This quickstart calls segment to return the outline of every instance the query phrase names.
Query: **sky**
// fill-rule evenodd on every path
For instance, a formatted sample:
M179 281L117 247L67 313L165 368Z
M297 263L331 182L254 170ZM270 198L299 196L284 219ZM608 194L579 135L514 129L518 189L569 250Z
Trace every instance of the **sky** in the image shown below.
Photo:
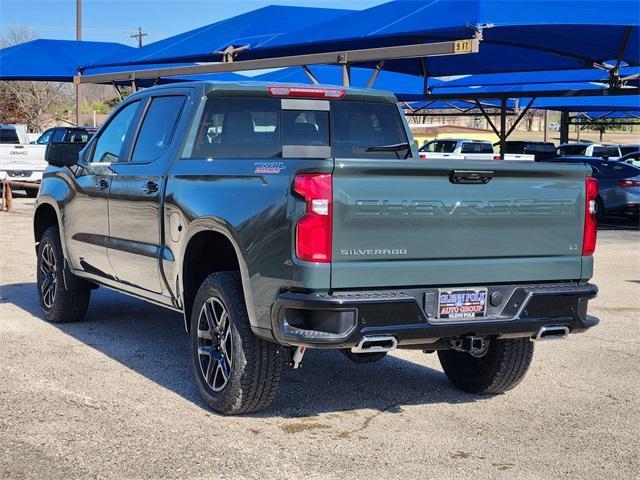
M83 40L110 41L136 46L138 40L128 37L140 27L149 34L142 40L146 44L230 17L272 4L332 8L364 9L384 2L385 0L211 0L83 0ZM26 26L40 38L75 39L75 16L76 0L0 0L0 31L4 32L11 25Z

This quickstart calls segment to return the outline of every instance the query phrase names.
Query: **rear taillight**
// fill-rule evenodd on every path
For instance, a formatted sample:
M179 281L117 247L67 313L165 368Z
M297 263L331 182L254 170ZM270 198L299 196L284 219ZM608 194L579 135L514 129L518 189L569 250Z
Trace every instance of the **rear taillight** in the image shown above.
M585 226L584 230L582 254L584 256L590 256L594 253L596 245L597 230L596 211L596 199L598 195L598 181L592 177L587 177L585 180L586 193L585 212Z
M622 179L623 180L618 180L618 182L619 186L624 188L633 187L639 187L640 185L640 181L636 180Z
M300 174L295 177L293 190L306 200L306 213L298 222L296 226L296 255L300 260L312 262L326 263L331 261L332 228L332 174Z
M340 99L346 94L346 90L342 89L334 88L304 87L282 86L273 86L268 88L270 96L279 97L290 97L313 98Z

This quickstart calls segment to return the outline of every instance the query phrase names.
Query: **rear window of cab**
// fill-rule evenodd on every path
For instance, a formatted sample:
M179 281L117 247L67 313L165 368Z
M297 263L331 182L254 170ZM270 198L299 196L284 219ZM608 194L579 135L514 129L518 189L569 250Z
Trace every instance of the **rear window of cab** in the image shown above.
M196 132L189 158L218 158L222 159L245 158L282 158L283 145L318 147L331 147L332 156L340 158L404 158L412 155L399 109L396 104L357 102L341 100L331 102L330 110L283 110L279 98L210 97L206 101Z

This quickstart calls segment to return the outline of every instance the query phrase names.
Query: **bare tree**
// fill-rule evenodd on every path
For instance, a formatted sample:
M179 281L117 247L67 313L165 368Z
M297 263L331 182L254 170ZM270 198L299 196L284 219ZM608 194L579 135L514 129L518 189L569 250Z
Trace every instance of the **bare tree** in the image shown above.
M69 102L69 95L64 84L55 82L13 81L1 81L0 86L0 92L6 99L6 105L13 105L12 110L5 113L16 123L16 117L20 118L32 131L39 131L43 129L47 114L54 113L62 108L65 102ZM37 33L25 26L9 26L0 36L0 47L5 48L29 41L37 38ZM0 116L5 117L4 107Z

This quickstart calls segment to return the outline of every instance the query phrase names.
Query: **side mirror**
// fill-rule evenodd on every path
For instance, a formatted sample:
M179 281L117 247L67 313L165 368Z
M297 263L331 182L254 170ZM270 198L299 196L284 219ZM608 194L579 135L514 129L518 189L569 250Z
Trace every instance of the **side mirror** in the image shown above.
M79 159L79 146L77 143L63 142L48 143L45 154L45 160L51 165L62 167L65 166L72 166L77 164Z

